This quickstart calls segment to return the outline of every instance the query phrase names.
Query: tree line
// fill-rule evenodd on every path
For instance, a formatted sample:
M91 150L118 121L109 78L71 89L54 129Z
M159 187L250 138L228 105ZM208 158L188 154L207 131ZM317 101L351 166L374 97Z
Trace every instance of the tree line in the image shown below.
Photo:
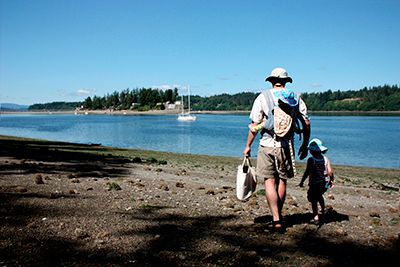
M301 96L306 103L309 110L314 111L400 111L400 88L396 85L393 86L385 85L383 86L378 86L369 88L365 87L363 89L356 91L352 90L346 91L333 91L329 90L324 92L312 93L303 93Z
M385 86L366 87L360 90L336 91L329 90L324 92L302 93L302 97L310 111L400 111L400 88L396 85L383 85ZM173 103L179 100L178 88L165 90L149 88L143 88L139 89L126 89L119 92L115 91L102 97L98 96L88 97L82 102L55 102L44 104L35 104L29 107L29 110L70 110L79 107L92 110L103 110L107 109L120 110L129 110L135 109L140 111L144 111L154 109L165 109L165 103L169 102ZM206 110L217 111L215 110L225 111L242 110L247 111L251 109L253 102L259 93L247 92L243 92L232 95L228 94L223 94L206 97L202 97L197 95L191 96L191 109L199 111ZM184 101L186 106L188 101Z
M92 98L88 97L83 101L82 105L85 109L96 110L108 109L119 110L129 110L136 109L140 111L145 111L153 109L165 109L164 104L168 102L173 103L177 100L178 94L178 88L165 90L148 88L143 88L139 89L132 89L134 90L126 89L119 93L115 90L112 94L108 94L102 97L96 96Z

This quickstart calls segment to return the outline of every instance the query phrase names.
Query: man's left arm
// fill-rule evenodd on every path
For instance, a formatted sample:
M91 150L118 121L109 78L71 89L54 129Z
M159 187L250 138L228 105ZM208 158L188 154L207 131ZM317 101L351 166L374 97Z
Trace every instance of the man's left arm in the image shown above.
M298 155L299 155L300 160L301 160L307 157L308 151L308 144L310 136L310 121L307 119L302 118L300 120L302 124L303 132L303 142L299 149Z
M307 108L303 100L300 97L299 110L299 115L298 117L302 125L303 140L302 144L299 149L298 154L298 155L300 159L301 160L307 157L308 151L308 144L310 137L311 127L310 122L307 115Z

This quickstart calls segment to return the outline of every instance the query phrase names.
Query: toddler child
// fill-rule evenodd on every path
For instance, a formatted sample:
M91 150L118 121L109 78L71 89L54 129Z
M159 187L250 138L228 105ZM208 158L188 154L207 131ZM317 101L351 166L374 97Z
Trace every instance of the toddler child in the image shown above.
M313 213L313 217L312 222L319 225L321 221L321 217L318 213L318 203L320 204L321 210L321 214L324 214L325 210L325 203L323 195L327 189L332 187L334 178L329 159L324 155L328 149L327 147L323 146L321 140L314 138L309 143L308 148L312 156L308 158L306 168L299 186L302 187L304 186L304 181L309 177L309 188L307 194L307 199L311 204Z

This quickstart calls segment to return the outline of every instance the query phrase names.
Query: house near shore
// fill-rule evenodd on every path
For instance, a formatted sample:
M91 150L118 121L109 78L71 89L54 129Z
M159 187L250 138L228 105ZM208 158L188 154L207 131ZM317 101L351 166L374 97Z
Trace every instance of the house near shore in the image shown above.
M177 101L173 103L172 103L168 101L168 102L165 103L165 106L167 110L170 110L181 109L182 105L182 102L181 101Z

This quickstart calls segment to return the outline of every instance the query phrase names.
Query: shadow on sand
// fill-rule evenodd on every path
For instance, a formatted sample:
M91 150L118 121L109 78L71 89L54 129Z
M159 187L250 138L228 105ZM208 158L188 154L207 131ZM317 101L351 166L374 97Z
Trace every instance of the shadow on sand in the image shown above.
M0 165L1 174L24 174L39 173L52 174L68 172L73 173L79 177L101 177L106 176L111 177L126 174L126 168L121 168L121 164L129 162L131 160L121 157L117 157L107 152L107 148L101 146L81 144L59 142L27 140L23 139L19 140L7 139L0 138L0 156L21 160L17 163L11 164L4 164Z
M312 213L304 213L300 214L290 214L286 216L285 215L284 222L286 227L291 227L295 225L305 224L310 222L313 217ZM321 225L320 226L324 224L328 224L334 222L348 221L349 220L349 216L344 214L339 213L336 211L332 209L331 209L326 212L321 221ZM272 216L270 215L264 215L266 216L261 216L257 217L254 219L254 223L268 223L272 221Z
M250 225L241 224L236 216L185 216L175 212L169 212L169 207L155 206L135 209L123 214L133 223L124 230L112 234L117 241L119 236L131 236L144 237L142 242L130 244L129 252L119 251L99 247L89 250L82 248L82 242L95 242L89 238L85 241L74 238L61 238L56 235L48 235L44 238L37 238L33 235L21 234L5 247L6 231L0 235L3 242L0 248L0 261L8 266L272 266L381 266L397 260L399 250L398 243L388 248L347 241L330 241L328 236L323 238L314 230L306 229L290 234L271 233L265 230L261 222ZM25 227L30 216L44 216L51 211L53 219L77 207L52 207L39 209L34 206L20 206L17 198L34 196L0 194L1 204L0 216L4 228L11 225ZM303 223L310 214L287 216L293 225ZM342 220L340 216L332 219L334 221ZM117 219L122 214L118 212L114 215Z

